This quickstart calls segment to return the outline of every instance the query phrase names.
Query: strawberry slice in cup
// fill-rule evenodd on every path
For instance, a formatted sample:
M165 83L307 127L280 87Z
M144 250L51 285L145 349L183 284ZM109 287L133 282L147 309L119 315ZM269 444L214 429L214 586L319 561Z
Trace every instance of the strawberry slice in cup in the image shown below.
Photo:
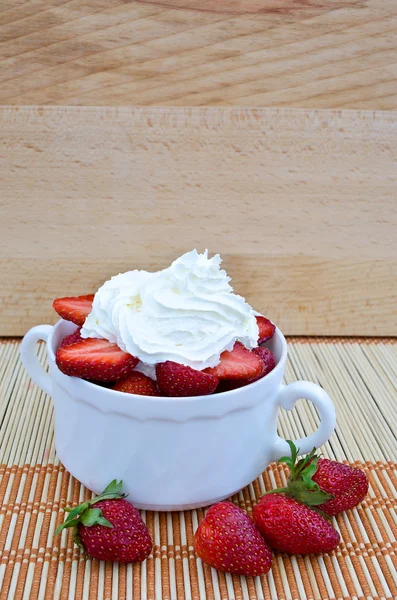
M86 318L91 311L94 297L94 294L85 295L76 297L64 297L55 299L52 306L63 320L71 321L80 327L83 326Z
M59 348L56 353L56 363L60 371L67 375L92 380L107 382L117 381L124 378L131 373L138 362L138 359L123 351L115 344L103 339L87 338Z

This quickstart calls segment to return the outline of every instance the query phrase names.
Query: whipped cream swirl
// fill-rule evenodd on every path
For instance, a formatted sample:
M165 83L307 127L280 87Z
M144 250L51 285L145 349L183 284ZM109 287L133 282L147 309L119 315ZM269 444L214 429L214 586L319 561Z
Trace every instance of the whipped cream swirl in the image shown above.
M241 296L234 294L226 272L220 268L221 260L219 254L208 259L208 251L201 255L194 250L185 254L173 262L170 267L155 273L136 270L114 276L95 293L92 311L88 316L81 331L81 337L104 338L119 345L121 349L141 359L137 369L153 376L154 365L169 360L184 364L199 370L218 365L222 351L232 349L237 340L250 349L257 345L258 329L253 309Z

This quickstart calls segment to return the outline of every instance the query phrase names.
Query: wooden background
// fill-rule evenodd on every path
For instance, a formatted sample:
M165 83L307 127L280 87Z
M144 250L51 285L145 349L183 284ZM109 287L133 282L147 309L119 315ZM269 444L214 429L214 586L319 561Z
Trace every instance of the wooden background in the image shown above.
M348 335L397 335L397 209L396 200L397 166L397 113L387 112L330 111L326 110L220 109L5 107L0 109L0 188L1 210L0 249L0 335L23 335L31 325L55 320L51 305L53 297L92 292L112 274L135 268L159 269L192 247L221 253L236 290L289 334Z
M397 227L397 112L397 1L389 0L1 0L0 5L0 106L0 134L0 335L19 335L38 322L54 320L50 304L55 295L93 291L110 274L136 267L158 269L192 246L221 253L239 291L290 334L347 335L397 335ZM175 107L245 105L247 109L217 108L198 111ZM130 109L131 105L175 106L171 109ZM276 105L279 110L252 110Z
M397 109L397 0L38 0L0 0L0 104L157 105L227 105L341 108Z

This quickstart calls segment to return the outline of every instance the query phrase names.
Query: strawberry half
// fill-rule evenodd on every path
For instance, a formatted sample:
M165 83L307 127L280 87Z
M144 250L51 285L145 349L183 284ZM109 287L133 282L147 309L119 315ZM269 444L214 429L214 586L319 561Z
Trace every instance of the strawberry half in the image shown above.
M98 381L115 381L126 377L134 368L138 362L138 359L123 351L115 344L103 339L87 338L79 341L63 348L59 348L56 354L56 363L58 367L64 374L77 377Z
M137 371L133 371L127 378L117 382L113 387L113 389L119 391L127 393L148 396L159 396L160 394L156 384L153 380L142 373Z
M78 327L73 333L64 337L61 342L60 347L61 348L68 346L82 339L80 336L81 327Z
M221 354L220 359L220 363L216 366L212 368L208 368L204 370L205 373L210 374L220 379L227 379L236 380L260 377L263 370L263 364L261 358L251 351L245 348L240 342L236 342L232 351L226 351Z
M218 384L218 378L203 371L199 371L187 366L171 361L157 364L156 369L157 383L163 395L168 396L174 396L181 397L205 395L212 394L215 390Z
M270 320L265 317L261 316L256 316L256 319L259 330L258 344L264 343L266 341L272 338L275 332L275 326Z
M247 514L230 502L220 502L209 509L200 524L194 536L194 547L197 554L203 561L213 567L222 571L234 573L240 575L253 576L264 575L270 570L272 558L270 550Z
M218 393L232 390L233 389L241 388L262 378L274 369L275 365L275 358L272 352L268 349L264 347L257 347L251 351L258 356L262 360L263 368L260 375L256 377L252 378L236 380L222 380L221 379L216 391Z
M83 326L86 318L92 309L92 303L94 298L94 294L75 297L64 297L55 299L53 303L53 307L56 311L64 320L71 321L77 325Z

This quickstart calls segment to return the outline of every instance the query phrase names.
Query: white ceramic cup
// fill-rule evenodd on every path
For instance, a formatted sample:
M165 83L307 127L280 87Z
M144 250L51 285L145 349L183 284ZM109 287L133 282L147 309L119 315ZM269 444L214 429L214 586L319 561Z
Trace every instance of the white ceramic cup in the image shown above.
M287 344L279 328L266 345L275 353L276 368L265 377L245 387L214 395L183 398L147 397L120 392L98 386L81 379L64 375L56 366L55 353L63 337L73 332L76 326L61 319L55 326L45 325L34 327L24 337L21 347L22 361L32 379L53 398L55 410L55 443L58 456L67 469L88 488L99 494L112 479L123 479L123 491L129 494L129 500L139 508L158 510L179 510L205 506L228 497L250 483L273 461L290 452L287 443L277 435L277 420L279 405L290 411L300 397L313 402L320 416L320 427L310 436L294 441L303 454L327 441L335 428L335 409L329 396L320 386L302 380L285 386L282 382L287 356ZM36 352L37 340L46 340L50 375L40 365Z

